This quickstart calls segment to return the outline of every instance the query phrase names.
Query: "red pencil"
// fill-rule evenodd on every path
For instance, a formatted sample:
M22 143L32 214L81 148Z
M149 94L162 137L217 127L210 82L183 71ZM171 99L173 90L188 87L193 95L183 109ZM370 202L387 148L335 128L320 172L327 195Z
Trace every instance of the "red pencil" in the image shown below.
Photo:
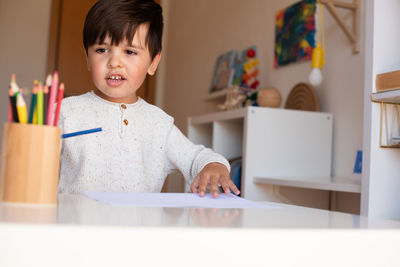
M61 103L64 93L64 83L61 83L59 88L58 91L57 105L56 110L54 121L54 126L57 126L58 124L60 108L61 108Z
M12 110L11 101L9 98L8 111L8 121L9 123L13 122L13 117Z

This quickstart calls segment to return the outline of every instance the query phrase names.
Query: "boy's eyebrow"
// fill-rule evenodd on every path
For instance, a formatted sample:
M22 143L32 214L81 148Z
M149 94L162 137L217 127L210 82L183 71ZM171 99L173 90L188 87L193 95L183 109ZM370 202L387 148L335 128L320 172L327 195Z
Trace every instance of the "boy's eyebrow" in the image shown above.
M142 49L144 49L140 44L139 46L134 44L130 44L126 46L128 47L138 49L144 50Z
M140 45L132 44L128 44L127 47L128 47L136 49L144 50L144 48ZM107 42L102 41L104 42L99 43L101 42L97 43L97 45L107 45L107 46L111 44Z

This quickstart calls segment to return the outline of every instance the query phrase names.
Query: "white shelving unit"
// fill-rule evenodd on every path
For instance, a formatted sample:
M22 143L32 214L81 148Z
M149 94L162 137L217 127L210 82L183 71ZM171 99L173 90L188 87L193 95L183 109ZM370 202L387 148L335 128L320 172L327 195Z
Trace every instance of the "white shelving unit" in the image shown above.
M400 69L400 55L398 45L400 42L400 35L396 34L387 35L387 32L398 32L398 26L400 22L400 6L397 1L384 1L386 4L377 4L377 1L364 1L365 9L365 23L364 68L364 109L363 132L363 160L362 181L361 204L361 214L377 218L393 219L400 220L400 208L399 210L400 196L399 192L400 184L400 149L384 148L380 148L380 143L379 139L381 122L380 118L381 114L381 106L375 103L371 103L370 93L376 92L376 76L389 71L396 71ZM372 100L381 100L385 98L385 102L392 102L391 97L398 99L400 92L399 90L374 93Z
M331 173L332 139L333 115L326 113L255 107L245 108L203 115L189 118L188 123L188 137L195 143L202 144L208 147L230 159L242 156L242 174L241 191L243 197L253 200L270 200L269 196L270 192L258 182L254 181L254 177L329 177Z

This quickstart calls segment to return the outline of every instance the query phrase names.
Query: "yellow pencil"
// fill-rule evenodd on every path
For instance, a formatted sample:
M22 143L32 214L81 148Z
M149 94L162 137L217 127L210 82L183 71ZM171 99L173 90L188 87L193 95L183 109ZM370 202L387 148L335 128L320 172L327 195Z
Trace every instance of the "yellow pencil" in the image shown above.
M18 94L17 99L17 111L20 124L21 123L26 124L28 120L28 116L27 111L26 104L21 94Z
M35 106L33 118L33 124L37 124L37 107Z

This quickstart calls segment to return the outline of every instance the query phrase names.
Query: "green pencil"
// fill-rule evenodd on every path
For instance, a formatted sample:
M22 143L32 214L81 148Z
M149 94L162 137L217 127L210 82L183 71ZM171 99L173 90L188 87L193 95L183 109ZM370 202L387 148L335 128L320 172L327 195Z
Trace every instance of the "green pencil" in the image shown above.
M39 83L38 91L37 96L37 124L39 125L43 125L43 91L43 87L41 83Z

